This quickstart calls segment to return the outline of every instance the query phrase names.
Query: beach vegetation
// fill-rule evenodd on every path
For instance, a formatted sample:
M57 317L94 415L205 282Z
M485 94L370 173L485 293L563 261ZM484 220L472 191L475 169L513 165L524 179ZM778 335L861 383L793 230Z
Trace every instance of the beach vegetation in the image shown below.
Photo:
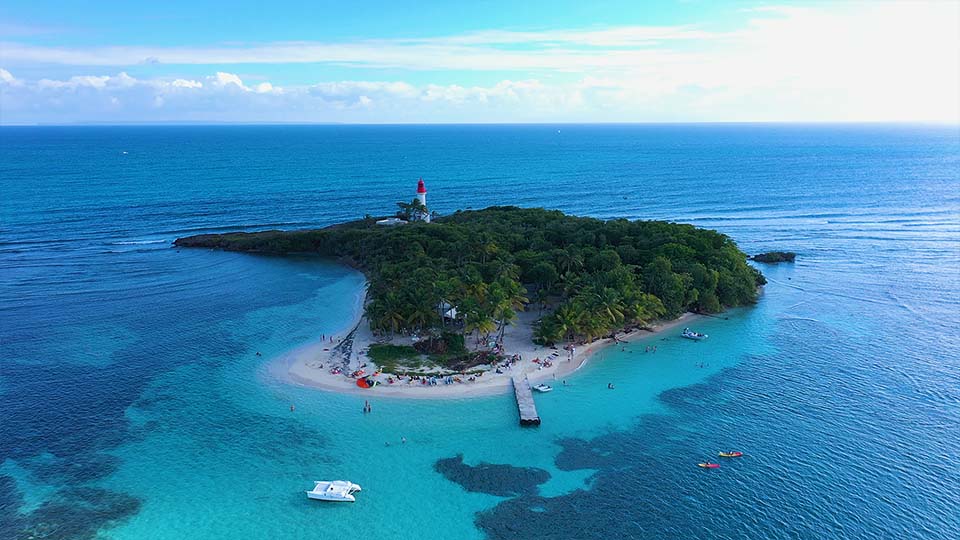
M366 355L380 365L387 362L393 362L414 360L419 358L420 352L411 346L375 343L370 346Z

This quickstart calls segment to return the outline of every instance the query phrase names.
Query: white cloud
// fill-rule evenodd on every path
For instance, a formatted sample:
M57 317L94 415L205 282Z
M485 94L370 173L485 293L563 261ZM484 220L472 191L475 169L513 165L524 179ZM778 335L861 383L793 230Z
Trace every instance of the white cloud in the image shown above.
M63 81L45 79L41 79L38 83L38 87L42 89L55 89L62 88L75 89L83 87L100 88L104 88L110 77L106 76L73 76L69 80Z
M314 95L326 98L351 98L363 93L383 93L400 97L413 97L418 95L418 90L406 82L395 81L391 82L383 81L340 81L336 82L327 82L319 83L310 87L310 92Z
M13 75L8 71L4 69L0 68L0 83L10 85L18 84L17 79L13 77Z
M488 120L509 121L520 108L529 119L536 119L536 113L556 113L555 105L565 103L567 88L545 86L537 80L501 81L489 86L425 85L420 87L401 81L344 81L324 82L313 85L279 88L264 81L250 89L237 75L220 72L206 78L209 84L187 79L136 79L123 72L110 76L75 76L65 80L46 79L22 82L5 105L5 122L194 120L281 121L345 121L390 122L416 121L425 114L445 114L449 120L469 121L481 106Z
M223 72L217 72L213 78L213 84L223 87L230 85L234 85L242 89L247 89L240 78L235 74Z
M676 88L675 81L660 82L626 76L601 78L590 76L562 84L536 79L502 80L489 85L427 84L418 86L402 81L336 81L279 88L266 81L248 88L237 75L221 72L205 78L210 84L188 79L137 79L123 73L111 76L75 76L65 80L23 81L0 73L0 80L13 79L17 84L1 83L4 90L4 123L98 121L197 121L422 122L425 118L436 122L613 121L707 121L750 120L801 121L834 120L838 112L835 108L809 109L811 90L803 87L779 91L773 100L764 91L722 86L714 88L692 86ZM844 119L865 120L878 111L867 106L843 109ZM808 108L792 113L795 103L806 103ZM738 117L746 109L754 112L752 117Z
M410 40L410 42L473 45L495 45L540 44L595 47L621 47L648 46L668 41L700 40L718 38L722 38L725 34L704 31L688 25L676 26L628 26L594 29L569 29L525 32L513 31L492 30L470 33L464 35L430 39Z
M201 88L204 86L201 82L193 80L177 79L170 84L174 87L181 88Z
M88 66L126 66L149 61L164 64L207 64L215 74L202 80L173 79L136 80L122 72L113 76L79 74L63 80L20 81L2 69L0 78L8 102L13 84L19 84L16 105L24 106L21 114L43 110L37 103L67 103L74 97L95 100L99 94L150 94L146 102L123 96L120 101L129 115L137 112L132 103L149 104L160 94L165 114L240 120L256 119L228 114L316 121L510 121L539 120L601 121L712 120L735 121L960 120L960 27L960 3L884 3L793 6L767 6L751 9L740 28L717 33L701 25L643 26L547 30L527 32L494 30L452 36L329 43L308 42L202 47L101 47L63 48L1 43L7 67L53 63ZM413 84L403 81L337 81L279 88L269 81L246 86L239 75L222 70L231 65L309 62L369 68L386 67L417 72L416 79L456 80L467 70L483 84Z

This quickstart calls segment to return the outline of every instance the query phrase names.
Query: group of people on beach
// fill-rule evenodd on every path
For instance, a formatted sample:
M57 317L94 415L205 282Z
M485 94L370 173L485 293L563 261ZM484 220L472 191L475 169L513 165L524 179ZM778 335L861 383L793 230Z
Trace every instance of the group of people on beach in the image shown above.
M462 373L458 376L452 375L441 376L411 375L392 375L387 378L388 384L397 384L405 382L409 385L418 384L426 386L437 386L441 383L445 385L467 382L474 382L477 378L482 376L484 372L480 371L467 377L467 373Z

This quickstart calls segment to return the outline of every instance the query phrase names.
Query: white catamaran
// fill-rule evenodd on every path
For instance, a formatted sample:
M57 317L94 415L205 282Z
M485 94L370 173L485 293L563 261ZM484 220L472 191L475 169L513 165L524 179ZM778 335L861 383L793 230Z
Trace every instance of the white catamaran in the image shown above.
M361 486L348 481L339 480L337 481L315 481L315 486L313 490L306 492L308 498L313 499L326 501L349 502L356 502L353 493L361 491Z

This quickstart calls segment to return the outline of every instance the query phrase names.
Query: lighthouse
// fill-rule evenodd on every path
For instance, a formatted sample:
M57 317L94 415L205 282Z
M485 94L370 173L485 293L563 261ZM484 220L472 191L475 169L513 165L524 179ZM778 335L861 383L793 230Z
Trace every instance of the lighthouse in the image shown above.
M421 217L422 221L429 223L430 221L430 215L427 209L426 204L426 196L427 190L426 190L424 182L421 177L418 182L417 193L417 198L424 208L423 214Z

